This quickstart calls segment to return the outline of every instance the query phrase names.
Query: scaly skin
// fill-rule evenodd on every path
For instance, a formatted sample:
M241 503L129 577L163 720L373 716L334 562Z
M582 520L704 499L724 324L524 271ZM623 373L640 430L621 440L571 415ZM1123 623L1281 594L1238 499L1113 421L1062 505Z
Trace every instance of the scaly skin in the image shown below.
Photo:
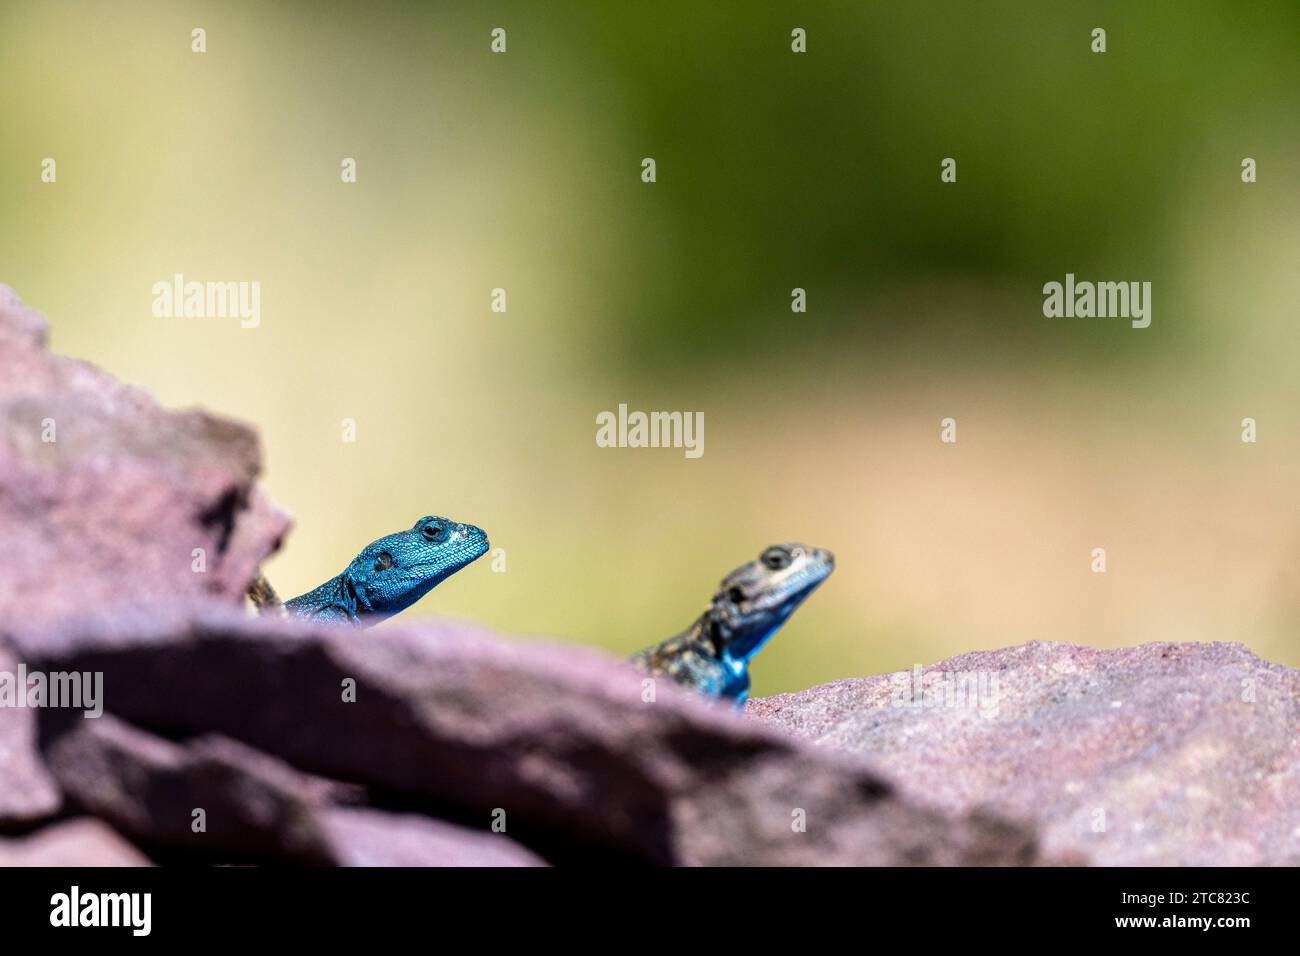
M742 707L751 685L747 665L790 615L833 570L835 557L828 551L790 542L766 548L758 559L733 571L724 579L709 609L687 630L634 656L631 663L650 675L667 677L708 697L732 701L737 708Z
M412 529L382 537L364 548L342 573L307 593L283 603L283 611L291 616L350 624L364 629L411 606L438 584L485 553L490 545L485 533L477 527L430 515L420 519ZM249 596L262 614L280 607L278 597L264 578L259 577L249 589Z

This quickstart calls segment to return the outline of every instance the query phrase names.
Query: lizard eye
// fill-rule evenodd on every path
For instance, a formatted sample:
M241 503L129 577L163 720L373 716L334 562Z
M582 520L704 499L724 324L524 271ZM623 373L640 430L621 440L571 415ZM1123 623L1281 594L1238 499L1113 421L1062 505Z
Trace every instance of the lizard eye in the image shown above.
M387 552L381 552L376 559L373 570L377 572L385 571L391 568L393 564L393 560L392 555Z
M761 556L760 560L766 567L772 570L780 570L788 567L791 563L792 559L789 551L781 547L773 547L766 550Z
M734 604L741 604L745 599L745 595L743 591L740 587L732 587L727 592L727 599Z
M443 532L443 525L436 523L430 523L423 528L421 533L427 541L433 542L439 539Z

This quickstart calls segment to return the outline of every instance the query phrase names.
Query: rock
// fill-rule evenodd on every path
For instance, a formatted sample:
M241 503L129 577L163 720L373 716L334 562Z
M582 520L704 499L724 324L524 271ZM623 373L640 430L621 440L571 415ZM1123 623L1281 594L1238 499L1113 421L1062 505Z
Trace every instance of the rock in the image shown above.
M9 288L0 285L0 541L0 618L6 629L41 630L48 621L115 604L145 604L164 598L203 596L237 604L261 561L276 548L289 523L254 487L260 465L257 438L250 429L197 411L168 412L143 390L122 385L94 366L46 352L44 320L22 306Z
M57 786L41 760L36 745L36 714L32 709L0 706L0 829L26 826L55 814L60 809L61 799ZM0 643L0 675L18 675L18 659Z
M211 731L236 739L309 772L446 803L488 826L495 810L503 811L511 835L585 845L659 863L719 864L844 863L1023 863L1037 860L1032 833L982 814L951 816L903 799L861 761L814 748L662 682L653 703L642 701L642 677L617 659L579 648L506 641L462 624L391 626L365 633L302 622L248 618L217 607L196 609L164 605L148 611L120 612L75 622L17 645L51 669L102 671L108 708L117 716L176 738ZM61 760L51 751L54 766L94 765L89 753ZM128 826L100 804L95 811ZM84 797L91 782L68 788Z
M981 808L1037 826L1046 855L1110 865L1295 865L1300 862L1300 672L1260 660L1242 645L1155 643L1115 650L1036 642L1000 650L965 654L924 669L922 706L898 704L913 698L911 673L838 681L798 693L751 701L746 713L766 723L810 738L825 750L864 756L894 780L904 797L957 815ZM944 679L966 679L976 694L941 704Z
M142 390L122 386L92 366L45 352L47 326L40 315L24 307L10 288L0 284L0 542L0 671L15 673L20 660L2 647L4 634L24 630L39 636L51 621L119 603L145 604L164 596L193 595L239 602L259 562L274 549L288 521L266 503L253 485L259 466L256 437L247 429L195 412L166 413ZM0 708L0 826L27 825L58 810L58 793L33 750L34 716L30 710ZM195 548L206 554L206 573L194 572Z
M46 827L28 836L17 839L0 839L0 867L126 867L151 865L148 859L109 827L98 821L84 818L65 821Z
M48 335L48 325L43 317L39 313L24 306L15 292L8 285L0 284L0 348L44 348Z
M214 862L249 862L278 859L313 865L472 866L540 865L540 859L505 836L475 831L410 815L396 815L366 808L335 806L335 799L357 797L351 788L298 772L281 761L232 740L211 734L180 745L141 731L111 717L85 719L75 716L54 721L46 745L49 764L74 807L107 821L144 846L187 850ZM196 811L201 811L202 826L195 832Z
M326 804L324 787L274 758L221 736L205 736L183 746L131 727L110 716L93 719L47 716L43 744L48 765L74 809L99 817L142 845L192 850L209 858L240 861L282 857L316 865L332 862L317 811Z
M512 867L545 865L543 860L505 835L454 825L413 814L395 814L357 807L331 809L324 817L324 824L336 863L343 866L437 867Z

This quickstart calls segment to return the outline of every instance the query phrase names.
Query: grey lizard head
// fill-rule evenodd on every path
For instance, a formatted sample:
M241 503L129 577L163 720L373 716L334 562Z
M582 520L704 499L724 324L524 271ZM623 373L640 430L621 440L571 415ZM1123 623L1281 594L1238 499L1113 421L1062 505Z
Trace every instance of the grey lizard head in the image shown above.
M797 543L783 543L767 547L757 559L731 572L723 581L710 609L710 635L720 655L737 662L748 661L803 601L834 569L834 556L830 551Z
M363 549L344 573L345 583L355 597L357 614L391 616L412 605L443 580L484 554L489 548L488 537L480 528L437 516L425 516L410 529L380 538Z

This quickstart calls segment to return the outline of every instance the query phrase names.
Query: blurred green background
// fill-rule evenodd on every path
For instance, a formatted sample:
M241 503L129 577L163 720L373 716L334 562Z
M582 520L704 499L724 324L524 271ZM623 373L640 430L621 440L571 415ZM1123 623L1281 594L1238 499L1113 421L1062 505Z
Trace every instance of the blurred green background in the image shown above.
M556 636L628 653L685 627L704 607L722 576L772 541L796 539L835 550L839 568L754 665L754 692L761 695L1038 638L1110 646L1153 640L1240 640L1270 659L1300 665L1300 3L996 3L117 3L8 0L0 6L0 278L51 319L55 349L88 359L178 407L197 404L257 425L264 442L267 490L298 522L268 574L293 595L335 574L364 543L433 511L482 525L508 556L504 574L479 561L408 613L469 618L513 634ZM1042 286L1069 271L1084 279L1153 282L1153 323L1042 317ZM594 415L619 406L705 412L705 453L597 448ZM263 323L153 317L151 285L180 272L190 279L260 281ZM942 417L958 420L957 445L938 442ZM491 28L507 29L508 53L489 52ZM1240 442L1243 417L1258 419L1259 443ZM940 159L958 160L958 182L940 183ZM1108 573L1090 572L1092 548L1108 549ZM358 160L358 183L340 182L342 158ZM1241 183L1242 158L1258 160L1259 182ZM58 183L40 182L42 158L57 159ZM792 288L807 289L808 313L790 312ZM792 28L807 30L808 53L790 52ZM207 53L190 52L192 28L207 30ZM507 289L507 313L489 310L494 287ZM657 183L639 180L645 156L657 160ZM1107 29L1107 53L1089 50L1096 26ZM341 441L342 419L357 420L356 444Z

